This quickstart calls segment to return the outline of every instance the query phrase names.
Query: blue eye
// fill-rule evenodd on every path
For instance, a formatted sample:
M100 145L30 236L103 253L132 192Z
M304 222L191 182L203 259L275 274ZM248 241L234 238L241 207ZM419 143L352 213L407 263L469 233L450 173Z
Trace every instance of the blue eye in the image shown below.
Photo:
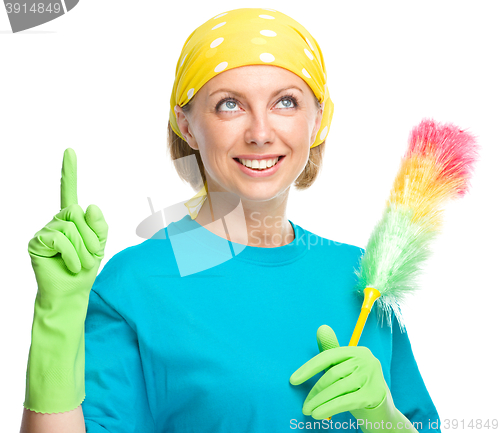
M219 106L220 107L227 108L231 109L228 111L232 111L233 108L236 108L236 104L237 105L235 101L231 99L227 99L223 100L218 104L217 109L219 111L227 111L225 110L220 110Z
M295 98L291 97L284 97L277 103L280 103L284 101L289 101L289 103L288 104L284 104L285 108L295 108L297 104ZM293 107L292 105L293 103Z

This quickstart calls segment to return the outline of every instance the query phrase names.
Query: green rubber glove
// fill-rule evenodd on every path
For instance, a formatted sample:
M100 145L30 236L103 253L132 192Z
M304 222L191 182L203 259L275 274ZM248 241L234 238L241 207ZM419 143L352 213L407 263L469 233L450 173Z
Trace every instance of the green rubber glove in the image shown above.
M358 421L358 426L366 433L380 430L383 421L385 430L394 431L416 431L406 417L395 408L390 391L386 384L380 362L367 347L359 346L353 346L339 347L334 331L326 325L322 325L318 330L317 334L318 346L321 353L308 361L292 374L289 381L293 385L298 385L325 369L325 373L312 388L303 405L303 413L317 419L324 419L349 410Z
M38 287L35 303L31 342L26 377L26 389L24 407L35 412L48 413L66 412L77 408L85 398L85 363L84 326L88 305L89 295L103 257L108 231L108 226L99 208L95 205L89 205L85 213L77 202L77 164L76 155L73 149L69 148L64 152L61 176L61 211L29 241L28 248Z

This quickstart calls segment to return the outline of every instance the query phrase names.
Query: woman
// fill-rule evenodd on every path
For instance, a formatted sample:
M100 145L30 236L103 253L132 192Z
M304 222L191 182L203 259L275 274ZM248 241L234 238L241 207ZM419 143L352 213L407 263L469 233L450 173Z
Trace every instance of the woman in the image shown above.
M348 342L362 302L353 296L354 268L363 252L360 248L319 237L286 219L286 204L291 184L304 190L316 180L334 108L326 84L326 73L320 47L303 26L277 10L246 8L219 14L195 30L186 41L178 63L171 101L169 147L181 177L202 190L193 198L200 199L192 212L193 201L186 203L190 214L156 232L149 240L115 254L94 281L107 238L107 226L97 206L91 205L84 216L76 201L76 158L70 150L65 151L61 189L61 211L48 230L37 233L29 246L39 286L27 376L26 419L41 423L51 418L53 432L62 431L63 423L86 432L284 431L308 428L373 431L425 431L439 418L413 358L408 336L395 327L377 325L373 315L369 318L358 347L338 347L318 353L314 332L325 322L333 327L340 342ZM70 233L71 243L54 242L51 233L64 231L71 220L79 231ZM83 349L83 318L85 322L85 353ZM42 354L41 340L49 353Z

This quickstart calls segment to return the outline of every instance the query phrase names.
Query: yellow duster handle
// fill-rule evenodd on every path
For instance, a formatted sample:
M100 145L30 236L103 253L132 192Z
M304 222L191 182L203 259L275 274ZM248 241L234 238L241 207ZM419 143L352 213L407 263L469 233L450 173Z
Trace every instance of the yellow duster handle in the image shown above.
M350 341L348 346L357 346L369 314L375 302L382 294L376 289L372 287L366 287L364 290L364 300L362 305L360 314L353 333Z
M369 314L375 302L382 294L376 289L372 287L366 287L364 290L364 300L362 305L360 314L350 341L348 346L357 346ZM329 416L328 420L332 419Z

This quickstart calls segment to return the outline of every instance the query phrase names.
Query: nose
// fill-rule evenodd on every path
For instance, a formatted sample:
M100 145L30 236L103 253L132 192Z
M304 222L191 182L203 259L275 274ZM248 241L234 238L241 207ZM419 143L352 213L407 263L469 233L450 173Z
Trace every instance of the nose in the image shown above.
M275 130L270 117L271 115L266 108L260 108L251 112L248 117L248 124L245 133L245 141L250 144L255 144L260 147L272 144L275 139Z

